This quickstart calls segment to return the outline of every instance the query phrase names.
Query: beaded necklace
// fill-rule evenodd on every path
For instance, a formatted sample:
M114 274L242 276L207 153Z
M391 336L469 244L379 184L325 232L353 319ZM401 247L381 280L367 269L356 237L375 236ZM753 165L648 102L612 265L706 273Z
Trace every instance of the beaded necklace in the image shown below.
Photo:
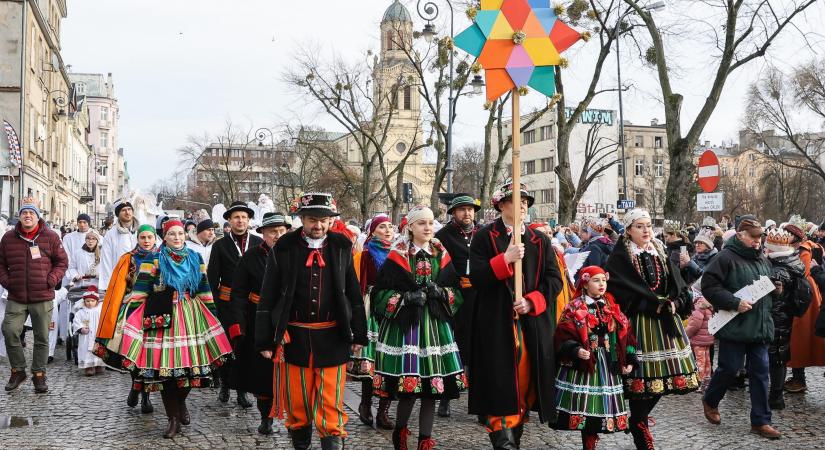
M646 279L644 270L641 266L641 255L632 255L631 253L631 257L634 267L640 275L643 278L650 289L655 292L659 288L661 284L661 272L662 274L659 258L651 256L653 263L655 275L655 282L652 286L649 280Z

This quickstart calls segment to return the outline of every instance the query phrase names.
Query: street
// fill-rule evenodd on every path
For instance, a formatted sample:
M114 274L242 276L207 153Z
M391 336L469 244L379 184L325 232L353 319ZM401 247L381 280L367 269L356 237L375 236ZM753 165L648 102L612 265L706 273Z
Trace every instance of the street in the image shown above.
M282 425L276 422L276 432L270 436L257 435L258 415L254 407L244 411L232 401L225 405L218 403L216 389L193 390L188 401L193 420L172 442L161 437L166 421L159 395L153 394L154 414L142 415L138 407L131 409L124 404L129 382L129 376L111 371L94 377L86 377L66 361L61 347L57 347L56 359L48 368L49 394L36 396L29 381L13 392L0 394L0 441L5 449L64 448L68 449L101 448L291 448L288 436ZM748 422L749 402L745 390L731 391L720 406L722 425L709 425L703 417L699 394L694 393L683 397L666 397L652 413L657 423L652 429L659 449L740 449L825 448L825 381L822 368L810 368L807 372L809 389L806 394L786 395L787 410L774 412L773 423L784 434L780 441L770 441L750 434ZM434 434L439 449L489 449L490 445L485 432L466 411L466 395L453 406L454 416L450 419L436 418ZM354 411L359 401L360 384L348 383L346 402L350 416L346 449L391 449L391 431L373 430L359 423ZM521 447L526 450L551 448L572 450L580 448L580 438L577 432L557 432L537 423L529 423ZM632 449L630 435L615 434L601 437L600 449ZM410 422L413 443L417 432L417 419L414 415ZM0 361L0 372L4 378L8 373L8 361Z

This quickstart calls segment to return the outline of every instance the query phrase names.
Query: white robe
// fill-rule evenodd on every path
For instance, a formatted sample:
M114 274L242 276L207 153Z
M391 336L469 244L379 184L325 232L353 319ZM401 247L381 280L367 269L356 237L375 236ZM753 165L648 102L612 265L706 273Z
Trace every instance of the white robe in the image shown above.
M77 349L78 361L78 368L83 369L94 367L104 367L105 365L103 361L92 353L97 328L101 312L101 304L99 303L93 308L81 307L75 314L73 325L73 332L78 335L78 345ZM80 328L89 327L89 333L84 335L80 333Z
M63 237L63 243L64 249L68 257L70 262L74 256L74 253L82 247L85 243L85 238L88 232L83 232L75 231L70 233Z
M55 297L53 300L53 304L52 317L49 326L49 356L54 357L57 340L60 331L59 327L60 317L59 305L66 296L67 292L66 287L61 287L61 289L55 292Z
M65 274L63 285L67 286L71 285L74 278L98 273L99 267L93 267L95 260L95 256L94 252L89 252L79 247L70 258L69 266ZM99 290L102 289L98 284L98 276L93 278L83 279L74 283L74 288L85 288L92 285L97 286ZM101 260L102 263L102 255Z
M120 257L134 248L137 243L136 233L120 233L118 227L114 225L105 235L101 244L101 259L98 271L99 277L99 290L104 291L108 288L109 280Z
M204 245L199 242L195 242L191 240L187 240L185 243L187 247L192 250L201 255L203 259L205 265L208 266L209 260L211 254L213 243L214 245L215 240L206 245Z

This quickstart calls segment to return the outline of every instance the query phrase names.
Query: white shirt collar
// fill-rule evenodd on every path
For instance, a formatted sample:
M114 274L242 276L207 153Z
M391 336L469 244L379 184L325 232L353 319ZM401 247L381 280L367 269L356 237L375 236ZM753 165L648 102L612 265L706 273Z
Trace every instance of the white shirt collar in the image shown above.
M512 234L513 226L509 224L507 224L502 218L502 223L503 223L508 233L508 236ZM522 222L521 231L521 235L525 234L526 230L525 224L523 223Z
M324 243L326 239L326 235L323 237L318 239L314 239L309 237L305 235L303 235L304 240L307 242L309 248L314 249L318 249L322 248Z
M422 248L417 246L416 244L412 243L412 245L414 252L413 254L418 254L418 252L422 250L428 254L428 255L432 256L432 248L430 244L430 243L425 244L425 247Z
M604 298L596 299L593 298L586 294L584 295L585 299L585 303L589 306L594 304L598 302L602 304L606 304Z
M645 247L641 247L634 242L630 240L630 248L631 252L634 256L638 256L644 253L648 253L656 257L658 254L655 247L652 242L647 243Z

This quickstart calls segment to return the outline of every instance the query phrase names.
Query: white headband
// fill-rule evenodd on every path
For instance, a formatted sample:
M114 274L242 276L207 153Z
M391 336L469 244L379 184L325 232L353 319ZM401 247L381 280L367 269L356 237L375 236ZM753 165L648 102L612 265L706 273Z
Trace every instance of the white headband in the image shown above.
M649 219L651 218L649 214L646 210L640 208L635 208L625 213L624 219L624 224L625 228L629 228L635 221L644 218Z
M408 226L422 219L434 220L434 214L432 210L428 207L424 205L419 205L414 207L410 210L406 216L407 220Z

